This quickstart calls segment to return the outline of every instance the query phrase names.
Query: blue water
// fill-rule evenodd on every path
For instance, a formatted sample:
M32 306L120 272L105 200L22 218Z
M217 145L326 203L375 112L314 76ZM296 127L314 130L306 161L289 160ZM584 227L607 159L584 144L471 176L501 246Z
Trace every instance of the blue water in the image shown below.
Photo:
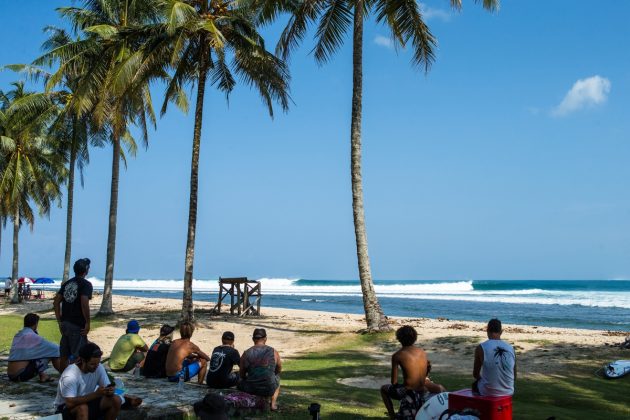
M385 313L393 316L443 318L484 321L492 317L498 317L508 324L517 324L630 331L630 280L473 280L451 281L413 280L375 280L375 287ZM308 309L344 313L362 313L363 309L359 282L355 280L281 279L261 279L263 294L263 306ZM131 279L114 281L114 293L123 295L182 299L182 280ZM194 280L194 300L216 301L218 286L216 280ZM102 287L102 279L91 278L96 290Z

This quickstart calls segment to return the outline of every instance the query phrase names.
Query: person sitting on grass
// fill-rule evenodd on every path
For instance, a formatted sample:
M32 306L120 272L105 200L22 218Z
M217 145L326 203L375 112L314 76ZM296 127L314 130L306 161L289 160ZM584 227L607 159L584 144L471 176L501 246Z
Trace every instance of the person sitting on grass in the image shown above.
M240 360L240 374L241 380L237 385L239 390L253 395L265 397L271 397L270 407L273 412L278 409L277 402L280 390L280 374L282 370L282 363L278 352L273 348L266 345L267 339L266 329L258 328L254 330L252 338L255 345L244 352Z
M119 338L115 344L112 350L109 361L109 366L113 372L128 372L137 366L142 366L145 358L145 354L148 350L148 347L142 338L138 335L140 326L137 320L130 320L127 325L126 333Z
M102 350L94 343L88 342L79 349L79 362L69 365L60 376L55 403L57 409L56 413L62 414L63 419L74 419L78 420L97 419L113 420L117 418L121 408L122 398L114 393L115 388L111 383L101 362Z
M516 378L516 360L513 346L500 339L503 331L501 321L497 319L491 319L488 323L486 329L488 340L480 344L475 350L473 373L475 380L472 386L472 391L484 396L511 396L514 392L514 382Z
M173 337L174 327L164 324L160 330L160 335L152 344L147 353L141 372L142 375L149 378L162 378L166 377L166 361L168 353Z
M54 380L45 373L50 360L55 370L60 371L59 346L54 343L48 341L38 335L38 325L40 317L36 314L30 313L24 316L23 324L24 328L17 333L13 339L9 354L7 372L10 381L19 382L27 381L39 374L39 382L49 382Z
M222 345L214 348L211 357L206 381L209 387L217 389L228 388L235 386L238 382L240 375L236 372L232 372L232 367L240 365L240 354L234 347L234 333L227 331L222 334Z
M181 376L184 381L188 381L197 375L198 377L198 384L203 384L207 368L207 361L210 359L197 345L190 341L194 331L194 326L189 322L182 322L180 326L180 334L181 338L172 342L167 355L166 364L166 373L167 377L170 382L178 382Z
M381 395L390 419L413 420L425 401L425 393L441 393L445 388L432 382L427 377L430 364L424 350L413 345L417 339L417 332L412 326L402 326L396 332L396 338L403 347L393 354L391 360L391 384L381 386ZM394 411L392 399L400 400L400 406L397 415ZM398 369L399 365L403 375L403 384L398 384Z

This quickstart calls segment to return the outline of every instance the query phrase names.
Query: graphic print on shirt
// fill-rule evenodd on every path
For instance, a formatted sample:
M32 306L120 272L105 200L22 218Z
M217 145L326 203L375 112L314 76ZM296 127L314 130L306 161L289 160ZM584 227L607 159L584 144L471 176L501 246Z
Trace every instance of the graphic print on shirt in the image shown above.
M211 357L209 370L211 371L209 372L214 372L218 371L221 367L226 356L227 355L223 352L214 352Z
M69 303L73 303L76 299L78 295L78 283L75 281L70 282L66 283L63 295L64 300Z
M503 370L509 370L509 363L508 358L510 354L507 349L503 348L504 347L497 346L494 351L494 356L495 360L497 359L499 360L494 362Z

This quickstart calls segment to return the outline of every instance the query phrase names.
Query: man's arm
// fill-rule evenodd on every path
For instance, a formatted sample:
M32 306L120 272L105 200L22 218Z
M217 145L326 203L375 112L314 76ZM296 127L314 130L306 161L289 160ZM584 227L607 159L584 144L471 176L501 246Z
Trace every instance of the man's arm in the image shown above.
M199 348L196 344L192 343L190 343L191 345L191 349L192 349L194 353L196 353L199 357L208 361L210 361L210 357Z
M90 330L90 316L89 301L89 297L85 295L81 295L80 297L81 301L81 311L86 321L85 328L81 331L81 335L87 336Z
M62 322L61 321L61 302L63 298L61 294L59 292L55 294L55 296L53 302L54 313L58 323Z
M101 397L114 395L114 387L104 387L100 386L97 390L91 393L84 396L74 397L64 397L66 407L71 410L79 405L84 404Z
M275 370L275 374L278 375L282 372L282 362L278 352L274 349L274 356L276 364Z
M398 359L397 354L396 352L393 356L392 354L391 363L391 384L394 385L398 383Z
M514 364L514 380L516 380L517 376L517 370L516 359L515 357Z
M477 381L481 378L480 374L481 368L483 364L484 358L483 350L481 346L479 344L475 350L474 363L473 372L473 376Z
M240 359L239 368L239 374L241 378L241 379L245 380L246 378L247 362L245 357L241 357Z

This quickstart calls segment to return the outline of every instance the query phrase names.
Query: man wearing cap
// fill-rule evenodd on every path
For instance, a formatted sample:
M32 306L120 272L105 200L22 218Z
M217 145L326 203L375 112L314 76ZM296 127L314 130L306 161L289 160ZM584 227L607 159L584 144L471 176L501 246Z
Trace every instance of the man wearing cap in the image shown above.
M166 377L166 361L168 353L173 337L174 327L164 324L160 330L160 335L149 348L141 372L142 375L149 378L162 378Z
M280 374L282 370L282 365L280 357L277 351L273 348L266 345L267 337L266 330L262 328L258 328L254 330L252 338L255 345L244 352L241 358L240 365L240 374L241 380L238 384L238 388L242 391L254 395L266 397L271 397L270 409L273 411L277 410L277 400L280 389Z
M92 297L93 285L85 278L89 271L91 262L87 257L76 261L73 267L75 276L64 283L55 296L53 303L55 315L61 332L60 349L60 368L62 372L67 367L69 358L77 359L79 348L87 342L87 337L90 330L90 318L89 301Z
M235 386L239 379L239 374L231 371L234 365L238 366L240 362L240 354L234 347L234 333L227 331L222 334L222 345L214 348L210 359L207 378L207 383L209 387L217 389L229 388Z
M111 370L115 372L127 372L138 365L142 365L145 358L145 354L148 350L148 347L142 338L138 335L140 328L139 324L137 320L130 320L127 325L126 333L118 339L112 350L109 362Z

